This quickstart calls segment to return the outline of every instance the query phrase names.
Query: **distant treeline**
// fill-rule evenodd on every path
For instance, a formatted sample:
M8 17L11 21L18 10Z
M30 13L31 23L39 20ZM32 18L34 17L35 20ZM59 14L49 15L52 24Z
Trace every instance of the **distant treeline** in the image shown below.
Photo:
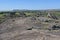
M3 16L14 17L24 17L33 16L37 16L37 17L41 16L45 16L49 13L53 13L58 15L56 16L60 16L60 11L58 10L14 10L10 11L1 11L0 14L1 17L3 13L5 15Z

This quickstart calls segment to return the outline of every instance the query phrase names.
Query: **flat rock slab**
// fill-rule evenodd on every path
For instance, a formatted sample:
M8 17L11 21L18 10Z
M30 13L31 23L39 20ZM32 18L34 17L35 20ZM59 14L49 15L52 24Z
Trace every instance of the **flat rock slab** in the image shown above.
M42 32L44 31L37 30L33 29L35 30L29 30L17 31L6 33L0 34L0 40L60 40L60 36L54 35L47 33Z
M33 26L35 27L36 26L36 27L39 27L42 26L40 24L39 25L34 23L34 22L30 21L30 19L29 18L17 18L17 19L10 19L1 24L0 26L0 40L60 40L60 36L57 35L55 35L51 33L45 32L46 30L43 31L38 29L27 30L27 28L29 28ZM12 21L12 20L15 20L15 21ZM26 21L27 23L25 23ZM27 21L28 20L28 22ZM42 27L43 27L43 26Z

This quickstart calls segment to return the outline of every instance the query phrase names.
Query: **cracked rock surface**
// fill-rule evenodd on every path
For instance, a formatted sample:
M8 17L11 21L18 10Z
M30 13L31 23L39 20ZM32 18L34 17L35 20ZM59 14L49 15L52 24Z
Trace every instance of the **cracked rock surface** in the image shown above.
M36 21L31 20L28 18L16 18L14 19L9 19L1 24L0 25L0 40L60 40L60 36L58 35L56 34L58 33L54 34L56 33L52 33L47 30L42 30L38 29L39 28L43 26L44 25L39 24L41 25L34 23ZM37 29L34 29L34 28L31 30L26 30L29 28L33 28L31 27L36 27ZM16 21L11 21L14 20ZM28 22L27 23L27 21L28 21Z

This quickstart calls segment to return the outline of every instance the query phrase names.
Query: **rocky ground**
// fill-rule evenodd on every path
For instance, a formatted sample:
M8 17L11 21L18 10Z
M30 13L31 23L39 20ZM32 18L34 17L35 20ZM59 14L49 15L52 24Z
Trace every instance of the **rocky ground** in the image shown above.
M25 18L19 17L21 18L16 18L8 19L4 22L0 24L0 40L60 40L60 31L58 30L48 30L46 29L51 28L55 23L56 25L55 21L57 20L53 20L49 22L45 21L46 20L49 18L41 17L36 18L32 17L34 18L30 17ZM60 24L58 23L57 23L58 25ZM51 27L50 28L50 26L51 26Z

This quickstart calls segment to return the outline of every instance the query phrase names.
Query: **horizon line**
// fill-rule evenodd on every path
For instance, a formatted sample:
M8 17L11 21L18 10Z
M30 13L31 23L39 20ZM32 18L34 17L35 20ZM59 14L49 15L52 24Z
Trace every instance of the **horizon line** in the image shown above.
M1 11L8 11L19 10L60 10L60 9L9 9L7 10L0 10Z

